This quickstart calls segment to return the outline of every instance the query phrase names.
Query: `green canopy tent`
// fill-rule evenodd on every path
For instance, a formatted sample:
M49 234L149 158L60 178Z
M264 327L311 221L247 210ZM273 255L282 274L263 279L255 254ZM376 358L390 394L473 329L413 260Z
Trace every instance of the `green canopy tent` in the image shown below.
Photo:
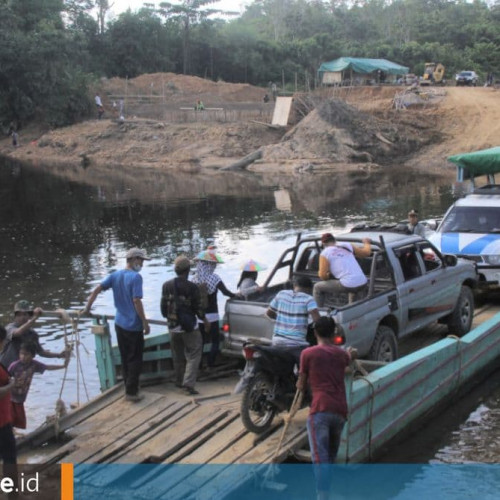
M379 70L387 74L402 75L409 73L409 68L384 59L355 58L351 57L342 57L332 61L323 63L320 66L318 73L321 81L324 83L324 73L335 73L340 74L346 71L350 71L351 74L368 74L373 73Z
M474 177L485 175L487 175L490 183L494 183L494 174L500 172L500 146L492 148L486 149L470 153L459 154L448 157L448 161L449 161L457 165L457 181L461 182L468 178L474 181Z

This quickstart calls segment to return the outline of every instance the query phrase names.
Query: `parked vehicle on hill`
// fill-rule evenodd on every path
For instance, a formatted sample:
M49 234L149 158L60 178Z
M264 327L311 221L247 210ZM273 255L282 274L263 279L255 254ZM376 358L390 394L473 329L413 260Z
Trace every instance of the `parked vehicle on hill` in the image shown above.
M450 333L460 336L468 332L471 326L474 308L472 291L478 278L474 262L444 254L423 237L392 232L358 231L335 236L338 241L346 241L354 245L361 245L364 238L370 238L372 242L371 256L357 260L368 278L366 293L360 294L350 303L347 294L332 297L321 312L332 316L337 325L338 333L345 337L345 343L357 349L360 357L387 362L397 359L398 339L424 327L437 320L447 323ZM233 298L227 301L223 323L226 354L240 355L244 343L256 339L260 342L271 343L274 324L265 314L271 300L280 290L291 287L291 279L302 275L318 281L318 263L321 244L319 237L303 237L299 235L295 245L284 252L265 283L263 292L249 296L247 300Z
M430 63L425 63L425 67L423 77L421 81L420 80L420 85L428 85L445 84L446 82L444 78L445 68L443 64L439 63L429 62Z
M458 86L464 86L466 85L475 87L477 85L479 78L477 74L473 71L461 71L461 72L457 74L455 78L457 87Z

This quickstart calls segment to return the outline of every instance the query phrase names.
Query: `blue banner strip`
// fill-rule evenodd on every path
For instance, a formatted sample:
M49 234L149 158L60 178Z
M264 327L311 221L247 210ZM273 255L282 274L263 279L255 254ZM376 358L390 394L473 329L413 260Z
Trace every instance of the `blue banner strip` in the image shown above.
M441 500L461 500L476 498L486 500L499 498L500 487L500 464L480 464L454 465L432 464L373 464L329 465L318 468L311 465L294 464L264 465L187 465L81 464L74 468L75 488L75 500L99 500L119 498L153 500L223 500L317 500L317 487L328 492L326 498L336 499L385 500L389 499L406 500L434 498Z

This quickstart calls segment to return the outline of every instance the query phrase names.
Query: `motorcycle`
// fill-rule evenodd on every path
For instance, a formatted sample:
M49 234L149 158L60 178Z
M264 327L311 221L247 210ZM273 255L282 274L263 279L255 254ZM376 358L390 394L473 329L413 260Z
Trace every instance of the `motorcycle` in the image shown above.
M298 357L300 350L294 349L290 350L278 347L248 343L243 346L243 354L246 360L246 364L240 380L233 392L237 394L243 392L241 403L241 416L243 424L248 431L259 434L263 433L269 429L276 414L289 409L295 396L298 371ZM303 407L309 404L304 397Z

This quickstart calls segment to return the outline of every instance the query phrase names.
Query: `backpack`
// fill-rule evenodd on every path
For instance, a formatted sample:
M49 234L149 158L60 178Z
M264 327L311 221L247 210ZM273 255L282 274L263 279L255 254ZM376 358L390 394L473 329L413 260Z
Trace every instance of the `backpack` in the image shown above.
M188 333L193 331L196 327L198 322L196 315L191 311L189 307L178 295L176 278L174 279L173 286L173 294L169 294L168 299L168 305L167 316L169 327L181 326L182 330Z
M206 283L197 283L198 288L200 295L200 308L204 311L206 311L208 307L208 288Z

